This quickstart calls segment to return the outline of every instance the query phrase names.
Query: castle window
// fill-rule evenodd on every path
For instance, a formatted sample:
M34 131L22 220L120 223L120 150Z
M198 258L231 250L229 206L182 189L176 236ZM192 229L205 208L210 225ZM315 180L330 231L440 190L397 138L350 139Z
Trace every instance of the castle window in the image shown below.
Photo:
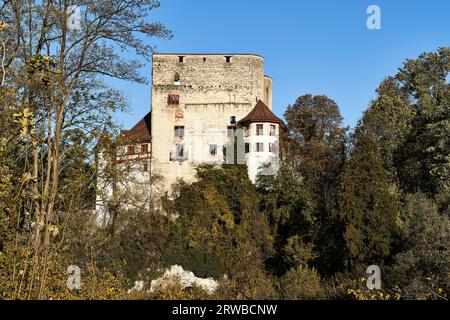
M141 153L145 154L148 153L148 144L142 144L141 147Z
M181 83L180 75L177 73L175 73L174 80L174 85L180 85Z
M168 104L173 105L178 105L179 103L179 95L175 94L169 94L168 97Z
M206 62L207 60L207 58L205 56L203 59L203 62Z
M249 153L250 151L250 144L249 143L245 143L245 153Z
M264 125L262 124L256 124L256 135L263 135L263 131Z
M225 56L226 62L229 63L231 62L231 56Z
M262 143L256 143L255 146L255 151L258 152L263 152L264 150L264 144Z
M183 161L187 160L187 151L184 144L177 144L175 149L170 152L170 161Z
M183 138L185 133L184 130L184 126L175 126L174 129L174 137L177 138Z
M227 129L227 136L228 138L232 138L234 135L235 127L233 126L228 126Z
M230 124L236 124L236 116L231 116L230 119Z
M184 56L179 56L179 62L182 63L184 62Z
M276 134L276 126L274 125L270 125L270 136L275 136Z
M127 145L127 154L130 155L134 155L135 153L135 149L133 145L129 145L128 147Z
M210 155L216 156L214 155L216 155L218 150L218 146L214 144L213 145L209 145L209 151Z
M184 144L178 144L176 147L176 157L181 160L182 159L184 159L186 155L185 151L185 147Z

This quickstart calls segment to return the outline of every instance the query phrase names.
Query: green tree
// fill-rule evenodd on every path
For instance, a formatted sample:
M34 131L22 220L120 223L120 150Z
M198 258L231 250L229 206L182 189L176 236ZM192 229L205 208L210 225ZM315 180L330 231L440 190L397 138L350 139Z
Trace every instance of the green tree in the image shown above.
M240 270L245 269L254 264L261 266L263 261L273 253L271 236L266 216L259 212L259 199L255 189L248 177L246 166L225 166L221 167L205 166L199 167L197 173L198 181L191 184L180 183L174 195L174 200L165 200L165 209L176 221L166 248L161 259L167 265L180 264L184 269L192 271L198 276L207 277L211 276L220 277L226 274L232 276Z
M318 300L326 298L326 292L319 274L318 274L316 270L301 266L299 267L290 269L281 279L281 288L282 298L288 300Z
M402 90L397 80L393 77L389 77L380 84L376 91L378 95L376 99L372 101L369 109L364 112L364 116L356 129L372 135L380 148L380 152L384 160L386 169L395 175L395 171L393 167L393 157L398 148L404 143L406 138L410 132L412 127L412 121L415 111L410 104L408 95Z
M399 287L404 298L411 299L440 299L447 298L450 291L450 280L448 276L450 272L450 250L448 245L450 241L450 221L447 215L439 214L436 204L423 194L409 194L406 198L404 207L402 211L402 221L401 246L399 252L393 256L393 265L387 269L387 285L392 288Z
M337 202L338 175L342 170L346 158L347 128L343 127L341 114L338 106L335 101L323 95L314 96L308 94L299 97L293 105L288 107L284 116L287 121L288 133L283 142L283 161L288 165L294 168L304 177L304 183L311 195L314 204L313 215L315 219L314 243L320 253L315 262L317 268L323 273L331 274L342 268L342 223L332 214L336 210Z
M347 260L351 267L360 263L379 264L389 255L391 246L396 230L396 220L398 216L398 212L396 195L393 191L377 145L370 136L357 134L354 150L340 177L340 183L338 199L338 213L345 225L344 237L346 246Z
M269 264L276 274L282 274L292 266L302 262L310 262L314 256L313 251L313 237L315 222L313 201L301 175L292 168L286 165L282 165L279 170L276 176L261 176L257 182L257 189L261 198L260 205L260 211L267 215L270 225L272 235L274 239L275 252L275 256L270 259Z
M436 198L442 210L450 208L450 85L448 78L450 67L450 48L441 48L435 52L423 53L416 59L408 59L400 70L396 77L409 97L415 110L415 116L412 121L412 129L406 139L405 143L401 146L396 154L397 169L402 186L409 192L421 191L432 197Z

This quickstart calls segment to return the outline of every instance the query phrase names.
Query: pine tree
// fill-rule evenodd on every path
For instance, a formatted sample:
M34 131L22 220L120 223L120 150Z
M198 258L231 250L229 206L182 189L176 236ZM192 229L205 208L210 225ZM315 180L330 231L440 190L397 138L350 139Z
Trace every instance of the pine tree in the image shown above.
M396 227L395 224L398 213L396 197L391 190L389 178L382 161L377 145L369 135L357 134L355 146L350 159L340 177L340 185L338 197L338 213L345 225L344 237L346 246L347 261L352 266L361 263L380 264L383 258L388 256Z

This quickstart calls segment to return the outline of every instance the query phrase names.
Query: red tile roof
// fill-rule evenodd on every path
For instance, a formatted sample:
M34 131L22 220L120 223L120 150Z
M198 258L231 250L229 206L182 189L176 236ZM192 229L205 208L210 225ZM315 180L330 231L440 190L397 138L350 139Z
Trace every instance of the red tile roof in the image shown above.
M122 139L126 141L139 142L147 142L151 141L151 112L150 112L142 118L132 129L122 131Z
M256 105L250 113L245 117L239 121L237 122L245 126L251 123L258 122L267 122L279 124L280 126L284 126L284 125L283 121L276 116L268 107L265 103L260 100L259 100Z

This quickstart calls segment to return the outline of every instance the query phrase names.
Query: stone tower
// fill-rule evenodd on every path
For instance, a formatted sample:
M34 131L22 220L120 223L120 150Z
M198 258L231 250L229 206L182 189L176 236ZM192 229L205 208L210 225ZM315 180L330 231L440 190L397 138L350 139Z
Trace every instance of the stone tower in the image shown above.
M152 142L151 146L152 160L152 174L162 176L164 180L163 189L169 190L171 185L179 178L191 183L195 177L195 167L202 163L223 163L223 149L238 120L245 118L260 100L270 109L272 108L272 79L264 74L264 58L253 54L153 54L151 113Z
M252 54L153 54L151 111L129 130L122 131L120 135L112 140L113 152L105 153L105 143L99 143L96 154L97 158L97 194L96 211L102 224L110 218L110 210L120 202L120 206L126 209L145 208L151 203L154 196L166 191L171 191L171 185L181 178L189 183L195 181L196 167L201 164L220 164L225 162L224 147L229 153L234 147L234 138L238 132L242 136L236 140L242 157L238 163L247 165L250 179L254 182L258 174L275 174L278 169L278 145L279 129L284 123L272 113L272 79L264 74L264 60L261 56ZM114 177L105 170L110 162L116 170Z

